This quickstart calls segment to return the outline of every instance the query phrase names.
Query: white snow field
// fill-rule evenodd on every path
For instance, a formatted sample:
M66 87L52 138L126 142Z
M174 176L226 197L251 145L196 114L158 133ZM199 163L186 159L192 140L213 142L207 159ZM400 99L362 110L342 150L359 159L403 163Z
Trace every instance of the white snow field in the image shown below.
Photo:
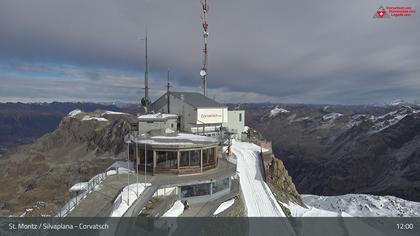
M282 204L289 209L292 216L295 217L350 217L352 216L344 212L335 211L331 211L317 208L313 206L308 205L307 204L308 208L305 208L299 205L290 202L287 204Z
M131 184L125 187L115 200L114 203L113 209L110 215L112 217L122 217L124 214L134 202L142 193L145 189L145 184L143 183L134 183L136 184ZM149 184L151 183L146 183L146 187L151 185Z
M248 217L272 217L285 216L281 208L270 189L264 181L261 172L259 165L259 153L261 149L260 147L252 143L233 141L232 145L232 149L237 159L237 171L239 172L241 188L243 192L247 209L247 213Z
M235 199L231 199L227 201L222 203L216 210L213 214L214 215L220 214L220 213L224 211L230 207L234 204Z
M379 196L364 194L345 194L347 195L335 196L326 196L306 195L302 195L304 202L311 208L317 208L326 211L340 213L355 217L420 217L420 203L406 200L392 196Z

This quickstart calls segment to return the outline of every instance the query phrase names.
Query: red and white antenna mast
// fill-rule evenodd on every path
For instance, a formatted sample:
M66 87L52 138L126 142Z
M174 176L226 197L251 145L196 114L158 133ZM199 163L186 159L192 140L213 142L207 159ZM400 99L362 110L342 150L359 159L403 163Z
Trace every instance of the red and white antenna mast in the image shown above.
M207 16L209 8L209 5L208 5L206 0L203 1L205 2L201 2L203 14L202 19L203 35L204 43L204 47L203 51L204 55L203 62L203 66L201 70L200 71L200 75L203 81L204 96L207 96L207 64L208 52L207 41L209 33L208 32L208 27Z

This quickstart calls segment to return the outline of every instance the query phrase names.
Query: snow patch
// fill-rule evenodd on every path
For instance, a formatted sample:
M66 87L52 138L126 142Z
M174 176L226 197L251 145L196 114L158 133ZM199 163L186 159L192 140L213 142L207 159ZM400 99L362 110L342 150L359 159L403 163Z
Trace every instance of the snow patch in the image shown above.
M114 203L113 209L110 215L112 217L122 217L124 214L130 207L134 202L142 193L145 189L145 185L146 187L152 185L149 183L134 183L136 184L131 184L125 187L115 200Z
M102 122L107 122L109 121L105 118L99 117L94 117L87 115L83 117L82 120L82 121L86 121L95 120Z
M76 109L74 110L69 113L68 114L69 117L74 117L79 114L83 112L79 109Z
M108 170L106 173L107 177L108 176L116 175L117 174L117 170Z
M179 216L183 213L184 209L184 204L179 200L177 200L174 204L168 211L164 213L162 217L177 217Z
M88 189L88 182L79 182L81 183L77 183L72 186L69 190L70 192L85 191Z
M287 113L291 112L283 108L280 108L276 106L274 109L270 110L269 118L270 117L274 117L281 113Z
M101 116L108 115L128 115L127 113L121 112L110 111L106 111L102 113Z
M106 169L108 170L125 169L127 170L128 169L131 171L135 171L134 164L135 163L131 161L127 163L127 161L116 161Z
M217 215L226 210L234 204L235 199L230 199L232 200L229 200L225 202L222 203L213 214L213 215Z
M312 118L305 116L306 117L301 117L295 118L298 116L295 114L292 115L287 118L287 119L289 123L299 122L307 120L309 120Z
M166 128L165 131L166 134L175 133L175 131L169 128Z
M149 114L143 115L138 116L138 119L143 120L147 120L164 119L171 119L169 118L176 119L178 116L175 114L168 114L157 113L153 114Z
M387 128L396 124L400 121L407 116L411 114L418 113L419 111L412 108L408 106L405 106L395 111L390 112L378 117L372 116L370 120L375 123L372 127L372 132L375 133L379 132Z
M363 114L355 114L357 115L353 115L351 119L346 125L347 128L349 129L353 127L357 126L363 122L365 120L369 119L368 116L369 115Z
M334 120L338 118L339 117L343 116L343 114L335 112L334 112L327 114L322 117L322 120L326 121L330 120Z
M168 134L164 136L161 135L153 136L145 134L140 134L137 138L136 136L137 142L138 142L142 144L161 145L192 145L197 142L203 142L216 143L218 139L211 137L205 136L186 133L179 133L173 132L175 133Z
M391 106L396 106L404 104L406 102L402 99L396 99L392 101L387 104Z
M343 215L342 212L337 212L320 209L312 206L308 206L308 208L303 207L299 205L289 202L289 204L282 204L290 210L292 217L338 217L342 216L346 217L351 216L345 213Z

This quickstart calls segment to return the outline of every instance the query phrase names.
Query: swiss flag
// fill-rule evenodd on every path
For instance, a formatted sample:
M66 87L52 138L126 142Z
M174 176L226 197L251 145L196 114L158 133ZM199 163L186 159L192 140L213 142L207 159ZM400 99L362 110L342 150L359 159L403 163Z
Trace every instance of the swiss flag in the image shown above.
M374 15L373 18L389 18L389 16L387 12L383 6L380 6Z

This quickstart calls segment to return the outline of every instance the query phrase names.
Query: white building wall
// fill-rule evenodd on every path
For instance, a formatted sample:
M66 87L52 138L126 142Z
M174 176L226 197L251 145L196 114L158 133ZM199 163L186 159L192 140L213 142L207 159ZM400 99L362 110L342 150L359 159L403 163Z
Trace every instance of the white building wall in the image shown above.
M242 132L244 131L245 127L245 111L243 110L235 110L233 111L228 111L228 121L226 125L226 128L227 126L229 132L235 133L237 138L240 138Z
M219 129L223 123L227 123L228 119L228 112L226 107L217 108L197 108L197 109L185 102L181 99L170 94L170 114L177 114L180 118L180 129L185 132L192 133L199 133L199 134L203 132L203 122L205 127L204 130L206 133L210 132L214 132L215 129ZM155 112L168 113L167 104Z
M155 130L161 130L170 129L174 131L176 131L177 127L177 119L175 118L170 118L166 120L157 120L143 121L139 121L138 128L140 133L147 133L148 131Z

